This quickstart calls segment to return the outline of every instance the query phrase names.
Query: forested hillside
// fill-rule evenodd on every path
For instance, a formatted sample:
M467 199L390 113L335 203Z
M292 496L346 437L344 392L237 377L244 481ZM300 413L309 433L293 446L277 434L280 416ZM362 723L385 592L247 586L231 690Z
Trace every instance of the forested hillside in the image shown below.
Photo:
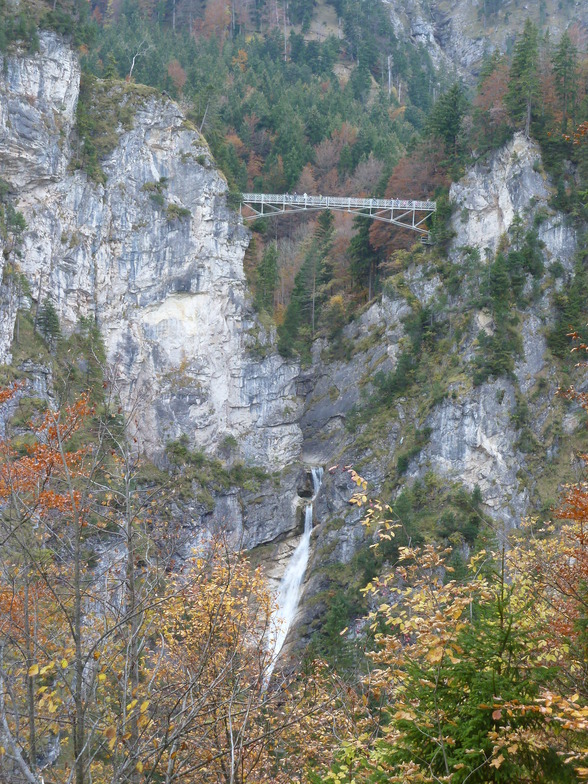
M162 5L126 1L66 6L22 5L19 13L3 12L6 22L0 46L21 40L32 50L37 46L35 21L72 37L80 52L84 74L78 112L79 151L77 164L98 181L103 177L100 161L116 145L116 122L131 123L133 108L117 111L117 79L153 86L181 102L194 126L203 133L234 194L235 206L240 191L313 193L440 199L439 212L432 227L435 239L445 240L447 185L462 174L466 165L502 145L517 128L541 142L545 166L558 187L557 207L582 213L587 164L582 124L586 98L585 31L573 21L556 40L529 18L508 56L489 48L473 90L446 69L435 69L425 46L417 39L396 35L389 9L378 0L326 4L258 2L172 2ZM342 304L347 314L376 292L391 263L391 250L410 247L415 237L391 231L388 227L336 215L333 223L323 227L304 218L255 225L248 260L250 282L257 291L257 305L281 324L294 291L292 310L308 310L310 279L318 281L318 304L313 292L312 336L322 327L321 312L325 305L324 321L337 321ZM301 317L291 312L281 333L281 351L308 352L308 335L299 336L296 321ZM483 14L498 24L507 9L483 6ZM564 165L567 160L579 165L573 177ZM301 241L317 230L313 247ZM110 80L113 90L96 82L94 78Z
M275 784L563 783L588 781L587 597L586 354L588 342L588 66L586 10L565 0L526 5L516 0L382 2L378 0L108 0L0 0L0 782L8 784ZM344 213L326 211L257 219L245 229L238 211L243 191L436 200L425 244L412 231Z

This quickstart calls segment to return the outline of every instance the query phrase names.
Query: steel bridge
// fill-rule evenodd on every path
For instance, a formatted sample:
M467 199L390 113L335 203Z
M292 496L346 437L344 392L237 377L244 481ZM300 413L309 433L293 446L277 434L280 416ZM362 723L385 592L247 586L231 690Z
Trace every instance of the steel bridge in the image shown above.
M430 241L429 231L424 225L426 220L436 212L436 202L392 199L376 199L349 197L319 196L292 194L276 194L242 193L242 204L251 209L251 214L243 215L244 220L254 220L259 218L304 211L317 211L327 209L342 211L378 220L417 232L425 242Z

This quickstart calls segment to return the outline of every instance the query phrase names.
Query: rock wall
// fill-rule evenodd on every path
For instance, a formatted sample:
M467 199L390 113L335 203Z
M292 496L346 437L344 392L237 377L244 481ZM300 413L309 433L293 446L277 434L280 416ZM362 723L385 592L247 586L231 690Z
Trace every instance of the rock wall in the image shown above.
M531 18L541 29L547 27L552 40L557 40L570 24L577 24L585 29L588 24L588 11L584 2L561 3L556 0L546 0L542 3L514 3L493 4L500 7L496 13L484 13L489 5L482 0L397 0L384 0L390 9L390 16L398 37L407 37L424 48L430 55L434 64L447 74L457 76L470 81L478 73L484 57L496 49L503 52L511 46L517 33L521 32L526 18Z
M429 432L426 445L410 461L404 480L410 483L430 473L462 484L470 490L480 487L487 513L506 527L515 526L530 511L530 488L533 484L529 456L519 448L520 431L516 416L518 401L523 397L529 408L529 425L539 443L553 443L545 429L553 426L554 398L558 383L544 334L553 319L552 295L561 283L545 275L540 296L522 312L521 330L523 351L516 361L514 378L499 378L474 387L467 367L473 357L479 329L492 330L492 317L484 311L471 311L468 331L460 345L452 348L456 355L456 380L449 382L442 399L423 417L418 391L398 400L375 434L365 424L352 431L346 426L355 406L366 406L375 372L394 370L405 333L403 321L411 311L410 298L425 308L443 300L449 310L463 309L462 292L449 299L438 275L431 272L425 257L404 273L405 293L388 291L344 331L350 345L358 348L348 360L326 363L320 359L326 345L315 345L313 366L300 377L309 391L301 423L304 435L303 456L306 461L342 466L353 463L377 491L393 475L395 456L402 451L407 425ZM466 264L467 252L478 250L483 264L493 260L496 250L518 214L526 228L536 223L546 269L559 260L567 277L572 273L577 245L576 231L548 203L553 190L542 168L538 146L518 134L507 146L470 170L462 180L452 186L450 198L454 206L452 226L455 235L448 249L448 259L456 265ZM347 503L352 488L347 479L337 479L341 468L330 480L327 475L318 510L325 520L341 515L348 521L339 533L332 558L348 559L355 549L348 544L357 538L358 515ZM572 433L574 416L565 427ZM552 449L559 449L556 438Z
M227 185L215 167L204 139L189 125L175 104L155 96L140 102L130 130L118 129L119 144L103 163L106 185L93 183L83 171L71 171L73 145L79 144L74 128L81 72L75 54L54 35L43 33L40 55L7 57L0 63L0 170L19 195L17 205L27 221L19 262L35 297L52 299L65 329L73 329L80 315L94 316L102 331L113 376L128 412L133 412L141 445L149 455L158 455L166 441L186 434L192 444L213 451L227 434L237 439L242 457L276 469L298 459L302 436L296 420L300 401L294 384L299 368L274 354L258 361L249 350L247 332L256 326L247 297L242 263L249 236L234 214L226 208ZM14 312L3 311L0 356L8 359ZM150 198L157 186L164 199L164 207Z

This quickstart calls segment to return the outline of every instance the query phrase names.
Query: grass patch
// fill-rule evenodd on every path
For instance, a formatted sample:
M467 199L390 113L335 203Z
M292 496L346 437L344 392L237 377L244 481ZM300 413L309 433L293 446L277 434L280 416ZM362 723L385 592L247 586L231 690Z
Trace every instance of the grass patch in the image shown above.
M228 468L218 459L207 455L202 451L189 449L187 436L183 435L178 440L172 441L166 445L165 454L171 465L174 477L174 485L178 490L180 497L186 500L195 497L211 511L214 507L214 493L226 491L234 486L250 492L258 492L262 482L271 477L261 468L256 466L247 466L239 461Z
M115 79L100 80L90 74L82 74L76 120L76 128L80 142L77 155L73 160L73 169L83 169L93 181L103 184L106 182L106 175L102 168L102 162L117 146L121 134L132 129L136 112L148 98L160 96L158 91L153 88Z

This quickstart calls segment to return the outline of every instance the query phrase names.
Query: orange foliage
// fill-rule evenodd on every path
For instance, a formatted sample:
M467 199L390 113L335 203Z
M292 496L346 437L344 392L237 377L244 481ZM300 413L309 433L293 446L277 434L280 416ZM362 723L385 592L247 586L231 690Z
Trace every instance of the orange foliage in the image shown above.
M225 137L225 141L233 146L237 155L238 155L241 160L246 160L248 155L248 151L245 146L243 142L238 135L234 130L230 130Z
M301 194L318 195L317 184L313 174L313 168L311 164L306 164L303 169L299 178L296 188L297 192Z
M247 165L248 181L250 186L252 186L253 180L261 174L263 163L263 161L259 155L257 155L252 151L249 156L249 160Z
M63 413L48 410L38 423L31 423L31 430L35 438L33 445L26 445L26 455L19 456L8 442L0 440L0 499L8 499L18 494L19 505L25 504L29 519L35 516L44 517L55 511L62 513L81 511L76 508L81 496L66 486L61 490L49 485L49 481L58 482L67 474L74 478L82 473L86 450L68 451L66 445L92 412L89 402L89 396L86 392L72 405L66 406Z
M448 184L448 175L442 165L445 155L440 146L430 139L418 145L412 153L401 160L394 169L387 186L385 195L386 199L429 199L438 187ZM370 228L370 241L374 248L382 250L388 254L397 249L408 249L415 241L414 233L408 230L400 229L375 220Z
M230 6L227 0L208 0L204 14L203 29L205 36L209 38L215 36L221 41L224 41L227 35L231 17L230 10Z
M168 75L169 75L176 90L181 93L186 82L187 78L186 73L177 59L174 59L169 62L167 69Z
M506 61L499 63L496 67L480 86L473 103L474 107L483 113L483 124L482 133L491 139L494 131L508 121L508 112L505 105L505 101L508 89L508 65Z
M233 66L238 67L241 72L245 72L247 66L248 58L247 52L243 49L239 49L237 55L238 56L233 57L232 62Z

